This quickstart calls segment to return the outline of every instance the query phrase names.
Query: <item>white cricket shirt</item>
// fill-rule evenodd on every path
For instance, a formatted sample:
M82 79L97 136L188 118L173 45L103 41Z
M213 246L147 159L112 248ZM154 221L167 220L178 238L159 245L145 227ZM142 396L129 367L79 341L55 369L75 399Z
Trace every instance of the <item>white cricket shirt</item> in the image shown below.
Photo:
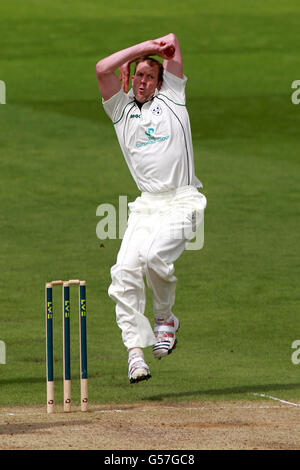
M189 118L185 103L185 88L187 76L182 79L164 70L163 83L160 90L156 90L153 98L144 104L140 110L135 101L132 88L127 94L121 89L107 101L102 100L105 111L112 120L124 156L131 173L139 189L144 192L163 192L187 185L202 187L201 183L196 177L194 171L194 160L191 131Z

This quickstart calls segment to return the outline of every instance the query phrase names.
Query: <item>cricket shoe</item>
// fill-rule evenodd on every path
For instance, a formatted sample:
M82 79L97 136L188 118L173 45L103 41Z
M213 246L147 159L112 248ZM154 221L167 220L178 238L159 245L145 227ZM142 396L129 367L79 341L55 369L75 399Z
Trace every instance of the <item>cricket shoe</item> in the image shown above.
M153 353L155 358L160 359L172 353L176 346L177 342L175 333L179 330L179 319L172 314L172 316L166 321L160 324L156 323L154 330L154 333L156 337L156 342L153 347Z
M141 381L150 379L151 377L150 371L149 368L144 360L145 359L141 356L135 356L133 357L128 360L129 367L128 370L128 376L131 384L132 383L136 383Z

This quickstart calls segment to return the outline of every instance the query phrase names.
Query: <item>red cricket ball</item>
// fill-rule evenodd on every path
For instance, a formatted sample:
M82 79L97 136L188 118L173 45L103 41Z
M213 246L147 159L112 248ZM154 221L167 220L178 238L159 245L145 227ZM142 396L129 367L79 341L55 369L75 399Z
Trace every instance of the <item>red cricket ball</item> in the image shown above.
M171 57L175 54L175 50L174 46L169 46L164 52L167 57Z

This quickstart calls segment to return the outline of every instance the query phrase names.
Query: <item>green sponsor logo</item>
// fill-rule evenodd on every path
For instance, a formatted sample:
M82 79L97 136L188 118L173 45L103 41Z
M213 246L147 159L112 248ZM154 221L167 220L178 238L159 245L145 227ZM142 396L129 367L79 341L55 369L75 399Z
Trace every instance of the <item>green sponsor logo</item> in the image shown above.
M153 128L148 128L148 131L144 131L147 136L149 140L145 142L140 142L136 144L137 149L138 148L152 144L163 142L169 139L171 137L169 136L170 135L158 138L157 138L151 134L155 131L154 130Z

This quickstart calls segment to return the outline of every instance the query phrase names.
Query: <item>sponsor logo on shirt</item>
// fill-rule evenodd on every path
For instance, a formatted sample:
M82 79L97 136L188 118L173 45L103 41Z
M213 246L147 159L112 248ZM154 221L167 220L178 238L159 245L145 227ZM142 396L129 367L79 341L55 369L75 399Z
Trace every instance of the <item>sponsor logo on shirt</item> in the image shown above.
M155 131L154 130L153 128L148 128L148 130L144 132L148 138L148 141L142 142L138 142L136 145L137 149L138 148L151 144L160 143L158 142L163 142L169 139L170 137L169 135L167 136L157 138L151 134Z
M148 136L149 140L155 140L155 137L150 134L155 131L154 130L153 128L148 128L148 131L145 131L145 134Z

